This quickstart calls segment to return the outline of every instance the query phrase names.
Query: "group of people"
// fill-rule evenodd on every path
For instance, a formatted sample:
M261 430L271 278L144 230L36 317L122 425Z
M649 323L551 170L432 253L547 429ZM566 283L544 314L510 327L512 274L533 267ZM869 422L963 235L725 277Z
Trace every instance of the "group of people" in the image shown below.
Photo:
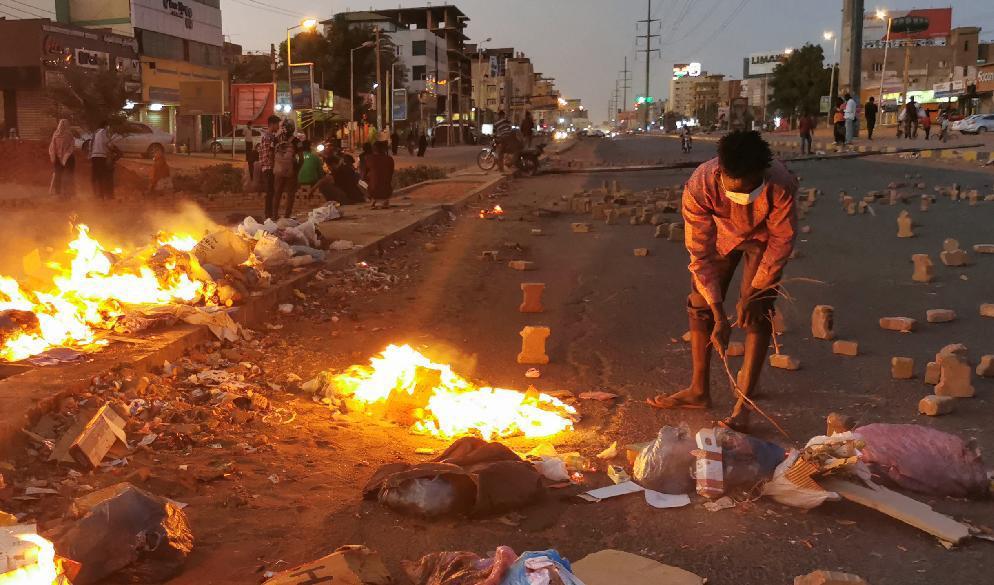
M388 143L384 141L363 144L357 167L355 158L340 149L333 141L329 141L320 153L315 153L310 142L303 134L295 133L292 122L283 120L274 115L269 118L256 151L247 140L246 157L252 168L251 175L256 186L265 193L265 216L269 218L288 217L292 216L296 193L299 188L318 191L328 201L335 201L341 204L356 204L371 199L373 208L388 207L393 193L393 178L395 167ZM287 201L281 215L280 208L285 195Z

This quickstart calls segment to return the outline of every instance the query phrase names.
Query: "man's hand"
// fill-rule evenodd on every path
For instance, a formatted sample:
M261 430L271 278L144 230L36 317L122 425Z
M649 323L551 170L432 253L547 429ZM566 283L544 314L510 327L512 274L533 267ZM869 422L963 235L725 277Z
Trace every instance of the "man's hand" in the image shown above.
M719 350L720 354L723 355L727 349L731 331L731 326L723 308L720 304L712 306L715 324L711 336L711 341L715 348Z
M770 318L768 314L771 309L769 299L763 291L750 288L747 294L740 298L737 305L737 317L736 326L743 328L748 328L758 324L764 320Z

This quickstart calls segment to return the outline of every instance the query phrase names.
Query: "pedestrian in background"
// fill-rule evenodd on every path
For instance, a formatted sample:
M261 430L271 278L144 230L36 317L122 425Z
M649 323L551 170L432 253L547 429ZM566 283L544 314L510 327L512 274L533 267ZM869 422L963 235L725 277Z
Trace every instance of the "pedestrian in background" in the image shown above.
M868 100L864 107L864 113L867 129L867 136L869 140L873 140L873 133L876 123L878 108L877 104L875 102L875 98L871 96Z
M379 206L383 208L389 207L389 202L393 192L393 179L395 167L394 159L390 156L386 142L381 141L374 144L372 153L367 156L366 163L366 180L368 184L368 193L372 203L371 208L375 209Z
M368 159L372 152L372 145L367 142L362 145L360 154L358 160L358 170L360 181L368 181L367 177L368 167Z
M275 195L275 185L274 164L276 144L276 135L280 127L280 117L271 114L267 120L267 127L261 137L258 149L259 163L265 195L265 218L271 218L274 214L273 206Z
M947 112L944 110L940 112L937 121L940 128L939 141L943 143L947 141L948 137L948 133L950 124Z
M145 195L149 196L155 194L159 183L169 178L170 174L170 170L164 153L161 150L156 152L153 158L153 162L151 166L149 178L149 184Z
M297 188L297 174L299 169L297 155L298 140L294 135L294 124L288 120L284 120L276 136L276 144L274 155L273 173L274 177L274 196L271 210L273 219L280 218L279 209L284 193L288 198L288 210L292 210L292 199Z
M418 144L417 157L424 157L428 146L428 143L426 135L424 132L419 131L418 136Z
M922 108L922 115L920 119L921 127L926 141L930 140L930 133L932 125L931 119L928 111Z
M69 197L74 195L74 176L75 160L74 151L75 145L73 136L67 119L60 119L51 139L48 151L51 164L53 168L53 173L48 194Z
M397 156L399 150L400 142L400 136L395 129L391 131L390 140L390 145L393 156Z
M814 127L814 120L807 110L804 110L798 124L798 129L800 138L801 150L801 155L812 155L812 135Z
M845 139L845 116L844 112L845 104L844 100L840 97L836 97L835 99L833 119L833 132L835 144L838 146L842 145Z
M530 110L526 110L520 128L525 148L531 148L534 135L535 124Z
M852 143L854 138L857 118L857 111L858 105L855 99L848 93L844 94L845 104L844 112L845 126L845 142L847 145Z
M107 121L101 121L91 141L90 150L91 174L91 185L94 196L100 199L108 199L113 197L113 186L111 148L110 140L107 130Z
M917 134L918 116L917 106L913 97L905 105L903 109L903 126L904 138L911 139Z

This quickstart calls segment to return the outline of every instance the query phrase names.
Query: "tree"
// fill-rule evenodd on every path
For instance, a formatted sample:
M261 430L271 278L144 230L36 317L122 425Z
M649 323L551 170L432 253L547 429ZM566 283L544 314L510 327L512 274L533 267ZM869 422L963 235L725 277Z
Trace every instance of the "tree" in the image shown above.
M786 60L776 67L769 81L769 85L772 95L768 103L773 110L779 110L787 116L792 116L796 113L818 114L821 96L827 94L832 69L825 67L822 46L807 44L792 52Z
M49 87L47 94L52 102L52 114L56 117L68 117L76 124L92 132L96 130L102 122L107 122L112 131L123 133L127 116L123 109L130 94L125 88L125 78L115 70L86 70L74 66L63 69L63 83Z
M271 60L268 55L256 54L250 54L234 65L231 72L232 78L232 83L270 83L272 80Z

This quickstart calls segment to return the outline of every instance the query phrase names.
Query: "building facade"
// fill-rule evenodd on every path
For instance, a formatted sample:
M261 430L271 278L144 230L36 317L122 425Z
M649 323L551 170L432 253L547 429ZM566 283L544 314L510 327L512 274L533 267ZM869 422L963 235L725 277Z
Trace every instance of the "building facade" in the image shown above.
M197 151L210 142L218 127L216 120L225 110L228 80L227 72L222 55L223 42L220 0L107 0L100 2L84 0L56 0L56 11L59 22L85 27L108 27L116 32L133 38L137 42L140 59L142 86L141 98L133 110L136 119L175 135L177 145ZM211 100L198 99L205 91L216 99ZM204 106L205 100L214 104L207 110Z
M515 57L514 48L488 48L482 49L474 45L468 45L467 50L467 56L470 60L472 73L472 89L473 103L479 123L491 123L495 122L497 112L507 107L506 60Z
M114 69L124 77L126 90L130 90L132 99L140 99L142 85L137 43L134 38L114 33L107 29L90 29L57 23L46 19L27 19L23 20L0 20L0 126L6 137L14 134L25 139L47 139L55 128L54 105L47 97L46 91L64 82L64 72L67 67L78 67L87 70Z

